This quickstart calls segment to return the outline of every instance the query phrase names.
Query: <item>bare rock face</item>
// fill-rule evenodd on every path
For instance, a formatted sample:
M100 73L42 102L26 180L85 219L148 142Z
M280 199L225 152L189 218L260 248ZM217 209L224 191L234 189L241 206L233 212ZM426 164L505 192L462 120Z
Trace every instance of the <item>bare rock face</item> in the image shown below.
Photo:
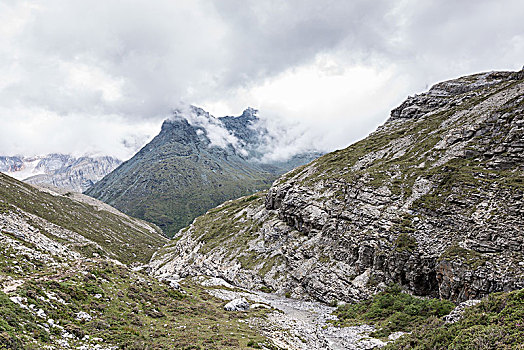
M335 300L353 301L365 298L388 283L399 283L415 294L439 297L460 301L479 298L495 291L507 291L524 287L524 82L522 72L491 72L464 77L435 85L428 92L409 98L392 112L389 120L366 138L344 149L326 155L281 177L267 192L227 202L195 220L191 226L180 231L172 242L154 255L150 264L151 271L158 275L208 275L222 278L234 284L252 289L261 288L293 296L329 302Z
M23 180L28 183L38 185L50 185L58 188L81 193L93 186L97 182L116 168L123 162L113 157L107 156L99 157L84 157L76 158L70 163L48 172L44 174L32 176Z
M77 158L64 154L49 154L44 156L28 157L17 157L19 156L10 157L0 156L0 171L11 176L30 184L44 186L51 186L63 190L82 193L108 174L123 162L113 157L107 156L85 156Z

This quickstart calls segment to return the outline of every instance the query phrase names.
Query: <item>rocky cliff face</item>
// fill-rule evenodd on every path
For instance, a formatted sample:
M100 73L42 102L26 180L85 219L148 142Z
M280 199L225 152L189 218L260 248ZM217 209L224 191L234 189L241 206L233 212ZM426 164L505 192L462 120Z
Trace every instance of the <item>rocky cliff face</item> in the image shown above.
M45 186L49 185L61 189L81 193L89 188L98 181L117 167L122 162L114 157L106 156L99 156L95 157L85 156L77 158L69 155L61 154L50 154L45 156L29 157L0 157L0 171L16 178L32 184Z
M172 235L181 228L187 225L197 216L228 199L235 198L268 188L277 175L290 169L297 164L304 164L320 154L316 153L300 154L286 163L264 164L256 161L258 147L262 141L263 131L252 128L253 122L257 119L255 110L247 109L241 116L216 118L199 108L191 107L189 111L175 111L172 118L164 122L160 133L133 157L91 188L85 193L111 205L133 216L153 222L161 227L167 235Z
M326 155L308 165L297 168L275 181L269 191L226 203L196 219L191 226L180 231L172 242L155 254L150 264L152 273L159 275L209 275L221 277L240 286L271 289L280 293L326 301L363 299L390 282L398 283L418 295L438 296L458 301L480 297L496 291L524 288L524 71L476 74L437 84L425 93L408 98L402 105L392 111L390 119L367 138L344 149Z

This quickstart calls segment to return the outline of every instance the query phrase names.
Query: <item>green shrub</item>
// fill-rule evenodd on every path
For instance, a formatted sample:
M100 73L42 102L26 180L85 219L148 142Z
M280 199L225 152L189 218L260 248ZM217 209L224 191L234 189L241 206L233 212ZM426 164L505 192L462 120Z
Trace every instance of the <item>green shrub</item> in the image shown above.
M439 258L440 261L444 260L446 261L450 261L459 259L471 267L476 268L482 265L486 262L487 258L483 256L479 253L473 250L467 249L461 247L456 244L453 244L447 248L442 254Z
M409 251L410 252L416 249L417 247L417 243L416 239L409 234L404 232L399 234L395 242L395 250L399 252L405 251Z
M346 304L339 306L335 312L339 319L335 324L343 326L361 324L363 323L376 325L377 330L370 335L376 337L386 337L391 333L399 331L408 332L416 326L433 317L441 317L450 313L455 305L451 302L444 300L418 298L402 292L401 288L396 285L392 285L384 291L377 294L371 299L355 304Z
M433 319L421 324L414 329L412 333L402 337L395 342L389 345L384 349L414 349L421 350L428 349L455 349L459 350L474 349L521 349L524 342L524 290L520 290L509 293L500 293L492 294L476 306L466 309L462 318L458 322L451 324L446 324L440 319Z

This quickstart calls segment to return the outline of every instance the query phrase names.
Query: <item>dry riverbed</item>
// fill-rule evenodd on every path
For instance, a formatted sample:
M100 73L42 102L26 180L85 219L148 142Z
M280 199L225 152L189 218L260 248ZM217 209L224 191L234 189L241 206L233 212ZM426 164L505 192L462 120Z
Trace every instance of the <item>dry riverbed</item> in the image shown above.
M316 302L308 302L284 297L269 293L249 291L239 289L218 278L202 278L196 278L204 287L212 287L207 291L216 297L225 300L244 298L248 300L252 307L270 307L275 310L268 314L267 320L252 320L252 326L261 329L264 335L271 339L278 346L285 349L299 350L331 349L335 350L346 349L371 349L384 346L386 343L378 339L369 337L369 333L373 332L374 328L369 325L365 325L349 327L334 327L329 321L337 318L332 314L335 308Z

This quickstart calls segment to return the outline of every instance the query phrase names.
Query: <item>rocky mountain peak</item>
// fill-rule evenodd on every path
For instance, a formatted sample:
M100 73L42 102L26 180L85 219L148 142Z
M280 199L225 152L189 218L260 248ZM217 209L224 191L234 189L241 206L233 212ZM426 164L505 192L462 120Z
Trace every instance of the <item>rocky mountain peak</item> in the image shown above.
M76 192L82 192L86 190L99 180L116 168L121 162L120 160L110 156L86 156L76 157L66 154L52 153L52 154L30 157L17 156L13 157L0 157L0 171L31 184L46 186L52 186L64 190Z
M257 113L258 115L258 110L254 108L250 107L247 107L243 112L241 116L240 117L247 119L255 120L258 119Z
M201 108L191 106L173 111L173 115L163 123L161 132L132 158L85 193L106 202L131 215L151 221L159 225L169 235L192 221L194 217L227 200L268 188L277 175L315 159L320 154L311 152L277 163L264 163L257 161L266 140L263 136L266 130L255 125L258 119L255 108L247 108L240 116L216 118Z
M175 119L168 119L163 122L162 126L161 131L157 137L159 142L174 142L186 144L193 143L198 143L202 139L198 136L203 133L202 127L196 127L190 124L187 119L181 118L177 118ZM149 149L150 147L146 148Z
M463 105L472 99L482 95L484 90L505 82L522 80L524 74L524 70L519 72L493 72L481 73L442 82L435 84L426 92L409 97L398 107L392 110L389 121L393 121L399 119L414 119L441 108L452 108Z

